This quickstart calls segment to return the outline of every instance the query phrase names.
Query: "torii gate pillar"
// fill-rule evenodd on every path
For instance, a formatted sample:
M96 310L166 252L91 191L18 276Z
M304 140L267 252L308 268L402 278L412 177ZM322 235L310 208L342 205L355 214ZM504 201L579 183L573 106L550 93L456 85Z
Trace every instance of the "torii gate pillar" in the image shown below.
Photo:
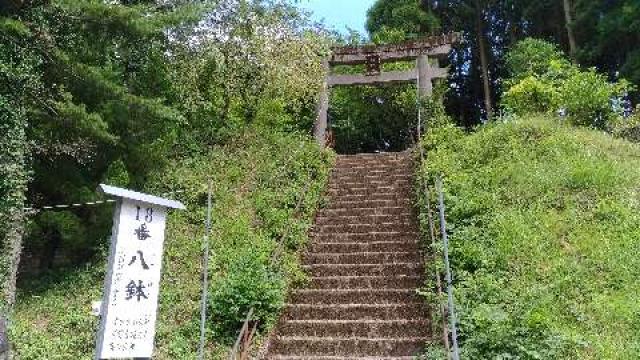
M452 33L447 35L435 36L420 40L398 44L376 46L372 45L355 47L342 47L334 48L331 57L323 62L323 65L326 75L321 88L317 111L317 117L314 126L314 136L321 146L327 146L328 115L330 91L332 86L355 85L374 85L386 83L417 81L420 97L431 96L433 91L433 80L446 78L449 70L431 65L430 58L439 58L446 57L451 50L453 44L458 42L460 38L460 33ZM366 75L331 75L331 66L336 65L356 65L363 63L366 67ZM412 60L416 59L417 65L413 70L405 71L381 72L381 64L387 62Z
M326 138L328 123L329 95L329 91L328 80L326 76L323 81L318 104L317 109L317 117L316 122L314 126L314 136L320 145L324 147L326 143ZM326 75L330 70L329 62L326 59L323 63L323 67Z
M430 62L428 56L422 55L418 57L417 61L418 77L417 81L419 92L419 96L422 98L427 97L432 95L433 91L433 84L432 82L435 77L434 76Z

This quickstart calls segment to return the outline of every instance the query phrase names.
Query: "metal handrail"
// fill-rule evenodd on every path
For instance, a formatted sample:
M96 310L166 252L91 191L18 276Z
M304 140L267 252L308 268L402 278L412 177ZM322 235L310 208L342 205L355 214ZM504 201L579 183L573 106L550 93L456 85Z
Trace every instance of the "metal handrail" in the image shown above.
M252 326L250 326L251 318L255 309L251 308L248 313L238 336L230 354L229 360L242 360L247 359L252 341L255 334L257 330L258 325L258 321L254 321Z
M423 190L425 193L425 206L427 210L427 218L432 249L436 249L436 234L434 220L431 203L431 193L428 181L425 177L423 180ZM418 76L417 83L417 145L419 149L421 166L426 162L426 155L422 143L422 107L420 89L420 76ZM447 326L447 310L442 302L438 301L442 322L442 340L446 350L448 359L451 359L451 346L449 340L449 330ZM443 296L442 282L440 277L441 275L437 268L438 267L434 267L434 275L436 282L436 286L439 299ZM457 341L457 337L454 341L454 359L458 360ZM453 333L456 333L454 326ZM453 301L448 304L452 305ZM455 322L452 323L455 327Z
M439 209L440 225L444 249L444 256L446 275L449 316L450 320L452 344L453 348L453 360L459 360L459 353L457 337L456 317L453 293L452 278L452 274L449 260L448 241L446 226L443 181L441 176L439 176L436 185L438 193L439 203Z

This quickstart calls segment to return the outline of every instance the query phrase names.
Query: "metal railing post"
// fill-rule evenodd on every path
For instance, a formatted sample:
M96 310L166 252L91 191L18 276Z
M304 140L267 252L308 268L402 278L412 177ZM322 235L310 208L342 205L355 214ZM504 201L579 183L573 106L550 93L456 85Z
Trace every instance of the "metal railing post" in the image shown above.
M200 339L198 355L199 360L204 360L204 351L206 340L206 311L208 292L208 274L209 252L209 240L211 228L212 195L212 182L210 179L208 183L207 213L206 228L204 238L203 270L203 286L201 304L201 314L200 335Z
M453 294L452 277L449 259L448 244L448 237L446 229L445 208L444 202L443 181L441 176L438 176L436 185L439 199L439 206L440 226L442 234L442 238L444 247L444 256L446 272L446 276L448 299L449 315L451 328L453 351L453 360L459 360L459 351L457 337L456 318Z

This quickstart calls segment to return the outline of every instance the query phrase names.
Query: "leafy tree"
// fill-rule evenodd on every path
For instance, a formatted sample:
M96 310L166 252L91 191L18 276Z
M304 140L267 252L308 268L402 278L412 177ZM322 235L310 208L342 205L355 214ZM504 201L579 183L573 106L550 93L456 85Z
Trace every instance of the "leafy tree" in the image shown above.
M375 36L375 34L386 29L390 29L399 30L404 33L406 38L412 38L435 32L439 27L439 20L435 17L433 13L425 11L416 0L377 0L367 12L367 20L366 27L369 34Z

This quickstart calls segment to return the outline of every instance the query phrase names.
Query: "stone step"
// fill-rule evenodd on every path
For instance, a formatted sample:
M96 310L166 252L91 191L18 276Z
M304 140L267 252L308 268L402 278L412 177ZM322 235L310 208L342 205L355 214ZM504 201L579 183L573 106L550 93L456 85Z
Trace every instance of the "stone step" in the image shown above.
M385 241L363 242L329 242L325 243L317 242L310 244L309 253L342 253L365 252L376 252L395 251L399 252L412 251L418 252L421 248L419 241L412 239L406 239L403 241Z
M398 194L403 194L408 197L412 192L413 188L409 186L404 187L396 186L383 186L369 187L365 185L359 187L342 188L338 187L332 188L327 190L327 194L333 198L336 196L345 195L364 195L387 194L391 193Z
M412 180L404 179L380 179L376 180L368 180L342 181L330 182L327 189L332 190L346 188L360 188L367 187L382 188L392 186L400 188L405 188L413 186Z
M348 224L363 224L400 223L415 223L416 217L411 213L405 213L394 215L362 215L358 216L348 215L326 216L317 216L315 220L315 225L325 225Z
M284 319L307 320L386 320L419 319L425 316L425 308L423 304L409 303L410 304L397 303L395 304L337 304L323 305L301 304L287 304L284 313Z
M412 208L412 202L410 198L397 198L399 199L387 200L371 200L349 201L331 201L326 209L338 210L343 209L352 209L369 208L392 207L402 207L406 210Z
M378 173L368 174L349 174L333 173L330 177L330 181L336 184L347 183L358 183L367 184L378 181L383 182L392 183L396 181L411 181L413 177L411 174L405 172L400 174L382 174Z
M368 173L372 172L375 173L398 172L411 172L414 167L413 163L405 161L372 162L368 162L357 163L341 162L337 162L332 170L332 173L350 173L354 174L361 173Z
M371 207L343 209L332 209L326 208L319 210L318 215L320 217L354 216L382 215L397 215L407 213L410 209L400 206L394 206L390 207L379 207L375 208Z
M312 233L315 234L362 233L369 233L390 232L394 231L403 232L409 232L416 229L416 224L409 222L405 223L391 223L369 224L348 224L326 225L317 225L312 228Z
M401 231L387 231L383 232L353 233L331 234L324 233L318 234L311 234L315 241L322 243L334 243L357 242L368 243L384 241L418 241L421 235L417 232Z
M302 265L312 277L327 276L413 276L422 274L423 269L420 263L396 263L394 264L328 264Z
M339 155L336 160L336 165L359 165L365 163L383 164L404 163L409 163L413 160L410 154L400 153L385 153L383 154L379 153L377 154L369 154L347 155Z
M417 355L429 339L428 337L410 338L343 338L301 337L276 337L270 347L270 353L274 355L282 354L304 356L314 356L318 355L327 356L368 356L372 357L389 356L410 356Z
M357 253L309 253L304 256L304 263L309 265L314 264L365 264L388 263L401 263L420 262L422 259L422 254L419 252L373 252L371 253L363 252Z
M419 297L414 290L410 289L348 289L341 290L331 289L304 289L292 291L291 303L308 304L342 304L365 303L371 304L410 303L422 303L424 300Z
M364 357L342 356L284 356L281 355L277 356L273 356L267 357L267 359L274 360L411 360L416 359L412 356L388 357Z
M278 335L292 337L325 337L348 338L380 338L425 337L429 334L429 322L426 320L289 320L281 323L279 327Z
M377 166L373 166L365 167L346 167L333 169L331 173L332 178L336 176L382 176L407 175L413 173L413 167L409 165L391 166Z
M334 276L332 277L312 277L308 288L313 289L418 289L421 285L421 276Z
M407 194L395 193L378 193L380 194L364 195L336 195L330 197L330 201L342 202L343 201L367 201L390 200L407 200L411 199Z
M336 166L347 166L351 165L355 166L372 165L395 165L402 164L407 165L412 163L411 157L405 156L382 156L378 154L371 154L364 156L350 156L338 156L336 160Z

